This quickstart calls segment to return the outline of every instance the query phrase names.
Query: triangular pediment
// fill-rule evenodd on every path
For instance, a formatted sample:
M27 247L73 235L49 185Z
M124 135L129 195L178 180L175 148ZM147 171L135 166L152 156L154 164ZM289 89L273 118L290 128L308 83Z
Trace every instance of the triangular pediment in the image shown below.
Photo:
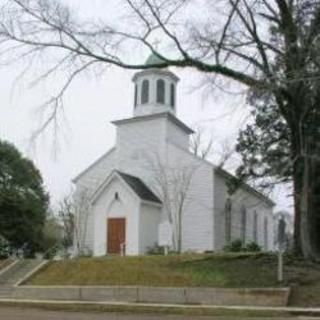
M115 170L111 172L111 173L98 188L94 193L91 200L93 204L96 202L114 180L118 180L123 184L137 197L142 201L153 203L161 206L161 201L153 192L140 178L124 173L120 171Z

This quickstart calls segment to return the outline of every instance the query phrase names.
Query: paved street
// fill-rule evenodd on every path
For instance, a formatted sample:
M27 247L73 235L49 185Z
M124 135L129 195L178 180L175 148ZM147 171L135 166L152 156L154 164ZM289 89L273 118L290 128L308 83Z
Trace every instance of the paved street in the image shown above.
M86 313L46 311L44 310L30 309L6 307L0 307L0 319L3 320L103 320L158 320L162 319L171 320L177 320L188 319L197 320L212 319L212 317L194 317L176 316L154 315L131 315L112 313Z
M49 311L25 308L0 307L0 319L3 320L103 320L158 320L162 319L169 320L184 320L182 319L203 320L211 319L220 320L233 320L238 319L235 317L226 318L222 317L194 317L162 315L131 315L112 313L84 313L53 311ZM259 318L259 320L282 320L285 318ZM306 319L320 319L320 318L307 318L301 317L299 318L292 318L301 320ZM248 320L253 320L256 318L248 318ZM245 318L238 318L240 319L245 320Z

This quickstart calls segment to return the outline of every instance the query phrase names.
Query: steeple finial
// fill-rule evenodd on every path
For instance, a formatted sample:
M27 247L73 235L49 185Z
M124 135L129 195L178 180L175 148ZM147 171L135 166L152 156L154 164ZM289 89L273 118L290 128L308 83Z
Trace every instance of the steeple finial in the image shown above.
M157 51L158 51L159 46L161 42L158 38L155 38L155 39L152 44L152 45L156 52Z

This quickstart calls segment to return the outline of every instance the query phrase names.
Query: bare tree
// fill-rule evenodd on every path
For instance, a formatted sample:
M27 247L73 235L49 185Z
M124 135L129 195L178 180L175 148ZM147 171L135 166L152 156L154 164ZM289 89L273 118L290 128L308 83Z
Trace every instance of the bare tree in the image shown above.
M75 236L75 218L74 205L70 196L65 196L62 200L59 205L59 208L58 213L60 218L62 222L63 230L63 244L65 248L68 248L73 245L74 240Z
M319 215L317 191L319 184L320 161L319 152L319 94L320 64L319 60L320 4L318 0L227 0L204 2L202 8L187 0L123 0L124 4L132 14L130 24L126 18L126 25L111 26L100 21L86 22L78 20L68 7L55 0L8 0L1 6L0 29L1 56L7 56L11 62L20 59L26 59L28 67L39 57L51 57L55 63L46 65L48 69L34 82L46 80L60 71L67 77L59 92L43 104L49 108L49 116L38 132L42 131L55 121L60 110L63 106L63 96L75 78L87 70L105 70L104 66L114 65L129 69L162 68L170 66L194 68L202 72L213 75L213 82L223 79L234 81L256 93L257 96L266 97L274 104L290 130L290 161L292 168L295 208L295 244L297 252L303 253L305 257L315 258L320 256ZM140 45L156 55L163 62L152 65L132 64L121 53L121 49L131 49L133 45ZM161 37L162 46L157 48L152 44L155 36Z
M223 140L220 144L220 154L219 152L220 158L218 163L218 167L220 168L224 168L230 162L235 158L235 154L236 152L234 144L230 143L231 142L227 139L228 140Z
M198 127L195 129L195 133L191 136L190 147L191 152L202 159L206 159L210 157L212 155L213 143L213 137L211 134L206 140L204 128Z
M190 146L190 150L193 154L202 159L207 160L211 160L216 163L217 167L222 168L226 166L234 157L236 152L234 144L231 143L229 139L214 138L211 132L208 135L203 127L198 126L194 131L196 132L191 136Z
M182 249L182 245L183 229L182 230L184 213L191 199L190 194L190 187L192 179L197 168L197 166L193 164L184 164L174 165L162 159L157 154L146 157L148 167L152 172L152 185L159 195L162 201L165 212L172 229L172 244L173 250L181 253Z
M80 190L73 198L73 202L72 207L73 205L74 219L74 248L77 255L86 255L90 254L89 250L87 246L88 228L88 222L90 211L90 198L89 194L87 190Z

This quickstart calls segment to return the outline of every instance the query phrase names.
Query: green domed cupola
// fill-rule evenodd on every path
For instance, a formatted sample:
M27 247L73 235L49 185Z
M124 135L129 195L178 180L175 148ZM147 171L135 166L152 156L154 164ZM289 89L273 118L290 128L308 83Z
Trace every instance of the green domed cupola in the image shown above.
M150 66L157 65L160 67L162 65L166 63L165 61L155 54L153 52L152 55L151 53L145 63L146 66Z
M160 68L166 62L155 54L151 54L145 62L145 66L150 66L150 68L137 72L132 79L135 84L134 115L137 116L166 112L176 113L176 88L179 78L173 73L166 68Z

